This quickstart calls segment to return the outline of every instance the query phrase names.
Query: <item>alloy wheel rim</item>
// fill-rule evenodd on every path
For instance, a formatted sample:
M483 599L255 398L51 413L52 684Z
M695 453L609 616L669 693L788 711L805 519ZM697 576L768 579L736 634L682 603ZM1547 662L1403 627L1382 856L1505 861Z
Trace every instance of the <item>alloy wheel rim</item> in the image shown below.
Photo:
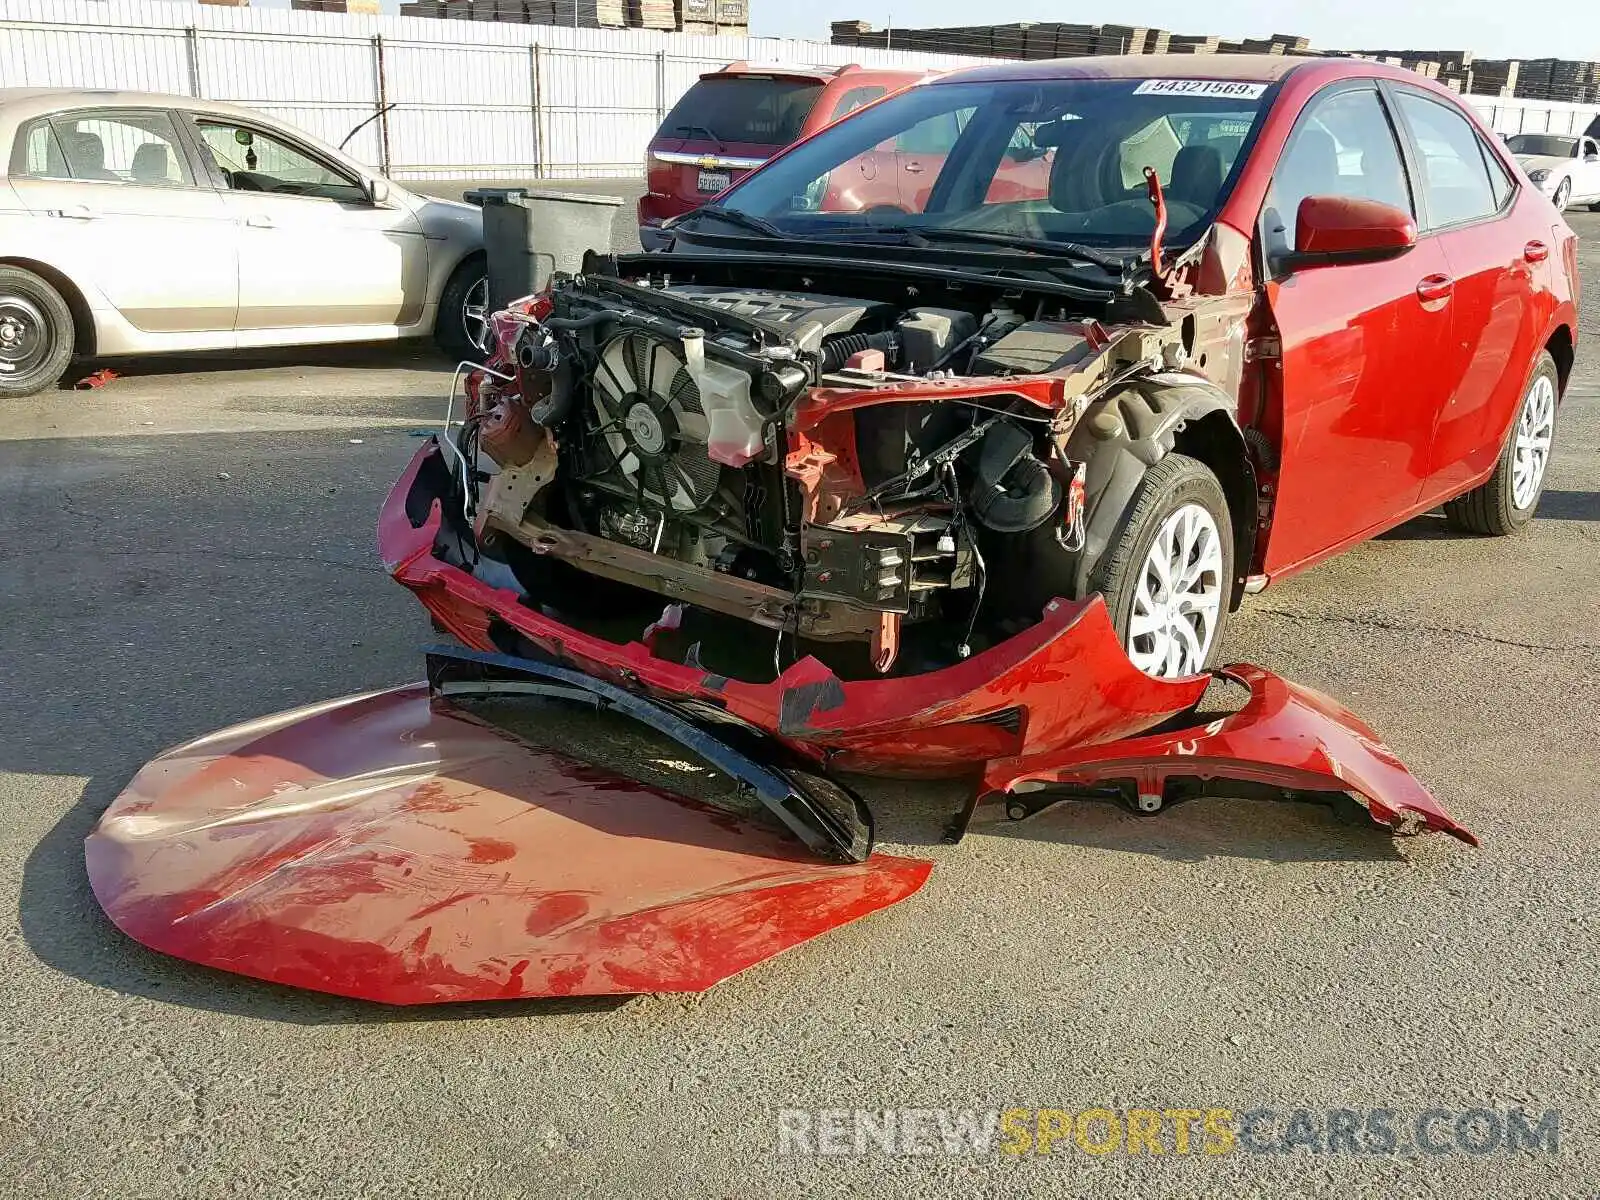
M1185 504L1164 520L1139 571L1126 645L1130 661L1146 674L1159 678L1181 678L1202 672L1222 615L1223 563L1220 533L1212 515L1199 504Z
M488 350L489 330L487 280L486 276L476 281L466 294L462 308L462 323L467 338L473 347L484 353Z
M1559 186L1555 195L1554 203L1558 210L1564 210L1570 197L1571 188L1571 184L1570 180L1563 180Z
M41 310L27 298L15 295L0 295L0 374L13 376L26 374L38 366L49 354L48 322Z
M1548 375L1541 374L1531 385L1520 414L1515 432L1512 480L1512 500L1518 511L1531 508L1539 495L1552 447L1555 404L1555 385Z

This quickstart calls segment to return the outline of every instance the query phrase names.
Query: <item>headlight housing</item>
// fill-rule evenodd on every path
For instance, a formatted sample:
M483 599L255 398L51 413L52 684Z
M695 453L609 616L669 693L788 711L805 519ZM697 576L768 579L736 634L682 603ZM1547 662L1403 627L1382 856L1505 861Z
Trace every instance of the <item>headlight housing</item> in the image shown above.
M1550 169L1538 169L1529 173L1529 179L1535 183L1542 183L1548 180L1552 173Z

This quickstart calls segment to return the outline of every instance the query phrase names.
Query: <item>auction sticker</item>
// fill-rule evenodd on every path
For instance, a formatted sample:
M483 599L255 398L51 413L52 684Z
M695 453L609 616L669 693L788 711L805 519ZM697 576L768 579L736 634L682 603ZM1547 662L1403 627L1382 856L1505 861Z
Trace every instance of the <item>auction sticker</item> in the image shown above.
M1263 82L1188 79L1148 79L1141 82L1134 90L1135 95L1170 95L1204 97L1246 99L1251 100L1258 99L1267 91L1268 84Z

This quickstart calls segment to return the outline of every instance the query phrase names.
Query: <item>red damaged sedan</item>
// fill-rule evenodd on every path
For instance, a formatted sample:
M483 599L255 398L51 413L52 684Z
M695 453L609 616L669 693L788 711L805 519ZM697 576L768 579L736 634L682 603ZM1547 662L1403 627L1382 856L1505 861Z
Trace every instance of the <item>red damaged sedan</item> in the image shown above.
M1138 58L1005 65L950 75L886 99L799 143L710 206L674 223L669 254L591 257L588 270L498 319L499 354L469 378L465 418L446 447L424 450L396 492L381 535L386 559L449 629L473 645L546 655L660 694L706 700L854 768L924 772L1127 735L1191 705L1241 597L1437 505L1464 532L1514 534L1536 510L1576 339L1575 235L1520 175L1499 144L1451 94L1409 73L1353 60ZM833 175L904 130L950 119L961 129L919 212L826 212L808 203ZM1019 145L1048 164L1047 197L996 200L991 185ZM1099 598L1115 636L1095 634Z

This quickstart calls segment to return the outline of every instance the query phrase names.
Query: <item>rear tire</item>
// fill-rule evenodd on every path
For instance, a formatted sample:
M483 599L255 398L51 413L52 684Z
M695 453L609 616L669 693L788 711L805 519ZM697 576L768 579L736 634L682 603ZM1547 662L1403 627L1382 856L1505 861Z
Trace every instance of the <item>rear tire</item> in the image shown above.
M439 348L455 361L470 359L480 362L486 354L488 330L487 294L488 290L486 258L476 254L469 257L455 269L441 293L436 321L434 337Z
M49 282L29 270L0 265L0 399L20 398L38 393L55 385L66 371L74 353L75 331L71 310L59 292Z
M1159 679L1197 675L1211 667L1219 654L1231 606L1234 552L1231 516L1222 486L1208 466L1183 454L1169 454L1144 474L1118 533L1091 573L1090 588L1103 594L1120 641L1136 666Z
M1457 530L1489 536L1504 536L1518 533L1533 520L1543 489L1553 442L1560 374L1551 355L1546 351L1539 357L1492 477L1478 487L1444 504L1447 523Z

